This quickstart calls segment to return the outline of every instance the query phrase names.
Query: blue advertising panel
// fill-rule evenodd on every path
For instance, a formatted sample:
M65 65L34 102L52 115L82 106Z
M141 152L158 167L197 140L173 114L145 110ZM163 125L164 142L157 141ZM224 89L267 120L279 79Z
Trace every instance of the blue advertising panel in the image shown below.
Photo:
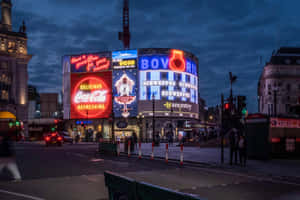
M125 70L114 70L113 73L113 90L114 100L113 105L114 113L115 117L124 117L124 118L137 116L137 77L137 70L135 69L129 69Z
M109 70L111 65L111 53L109 52L102 52L100 53L84 54L78 55L74 55L70 57L71 71L73 73L92 72L97 72Z
M123 51L116 51L112 52L112 63L113 69L123 69L136 68L137 62L137 50L125 50Z
M176 117L180 116L181 117L198 118L198 79L197 66L198 62L194 57L189 54L186 54L184 51L171 49L169 51L161 52L154 49L150 53L144 54L139 52L139 112L151 114L153 113L152 109L152 104L149 103L154 97L155 101L155 108L156 116L170 116L170 112L172 112L172 116Z

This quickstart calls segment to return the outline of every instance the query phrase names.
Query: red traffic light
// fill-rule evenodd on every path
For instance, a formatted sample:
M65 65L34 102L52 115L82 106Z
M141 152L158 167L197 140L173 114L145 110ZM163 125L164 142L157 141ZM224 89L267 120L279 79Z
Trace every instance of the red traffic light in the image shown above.
M229 103L226 103L224 106L224 107L227 111L230 107Z
M58 122L57 118L56 120L55 118L54 123L57 124Z

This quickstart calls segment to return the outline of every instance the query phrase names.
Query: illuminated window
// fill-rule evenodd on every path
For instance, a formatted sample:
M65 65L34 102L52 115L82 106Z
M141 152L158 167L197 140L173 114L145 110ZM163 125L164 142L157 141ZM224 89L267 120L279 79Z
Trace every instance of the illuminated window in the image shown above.
M6 47L5 40L2 40L1 43L1 47L0 47L2 51L6 51Z
M6 90L2 90L1 95L1 99L4 100L8 100L9 98L8 91Z

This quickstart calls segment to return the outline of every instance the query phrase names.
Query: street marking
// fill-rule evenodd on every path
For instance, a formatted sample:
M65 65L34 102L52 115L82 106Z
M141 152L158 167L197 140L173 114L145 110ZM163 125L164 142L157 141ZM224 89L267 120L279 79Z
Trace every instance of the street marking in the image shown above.
M89 161L94 162L101 162L105 160L101 159L92 159Z
M3 193L12 195L22 197L29 199L36 200L46 200L38 197L36 197L29 195L18 193L8 191L0 189L0 193Z

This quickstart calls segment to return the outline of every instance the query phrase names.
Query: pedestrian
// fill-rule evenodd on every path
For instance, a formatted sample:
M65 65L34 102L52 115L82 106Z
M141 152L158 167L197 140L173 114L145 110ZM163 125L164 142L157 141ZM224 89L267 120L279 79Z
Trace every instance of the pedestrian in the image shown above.
M232 165L233 158L234 157L232 156L237 154L236 149L236 136L235 138L236 131L234 129L230 129L229 134L229 140L230 156L230 165ZM235 157L237 157L236 155Z
M15 153L12 142L11 138L7 133L0 136L0 174L4 168L6 168L10 171L14 178L14 181L21 181L21 176L18 167L17 168Z
M80 132L78 131L75 137L75 143L77 144L79 142L80 138Z
M239 155L240 163L242 166L246 166L246 161L247 157L246 150L246 141L244 136L242 135L241 134L238 145Z

